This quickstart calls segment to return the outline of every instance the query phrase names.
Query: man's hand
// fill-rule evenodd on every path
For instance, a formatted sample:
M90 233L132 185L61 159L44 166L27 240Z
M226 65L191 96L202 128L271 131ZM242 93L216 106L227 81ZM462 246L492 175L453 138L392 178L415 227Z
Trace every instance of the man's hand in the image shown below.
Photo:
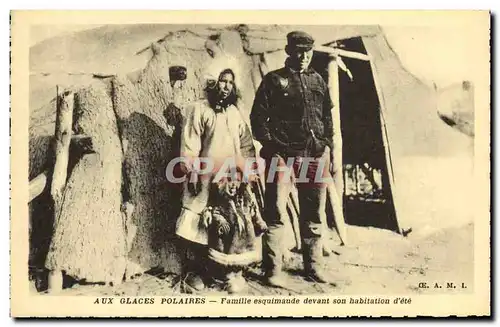
M253 161L250 167L249 166L249 171L245 171L244 167L242 170L242 175L246 178L245 182L249 183L253 183L258 181L260 177L260 166L259 161L252 158Z

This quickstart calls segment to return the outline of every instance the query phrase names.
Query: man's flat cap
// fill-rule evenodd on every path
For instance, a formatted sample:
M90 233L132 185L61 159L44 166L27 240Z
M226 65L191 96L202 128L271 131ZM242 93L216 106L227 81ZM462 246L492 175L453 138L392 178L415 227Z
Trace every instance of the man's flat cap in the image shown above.
M312 36L304 32L300 31L292 31L294 32L290 32L287 36L287 46L288 46L290 50L302 50L307 51L312 49L314 45L314 40Z

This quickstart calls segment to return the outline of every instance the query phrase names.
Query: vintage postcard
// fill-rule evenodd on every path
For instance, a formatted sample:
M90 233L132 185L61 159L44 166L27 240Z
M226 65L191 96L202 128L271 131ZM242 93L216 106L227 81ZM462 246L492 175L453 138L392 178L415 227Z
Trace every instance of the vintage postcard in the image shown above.
M16 317L404 317L490 316L490 12L484 11L15 11L11 12L11 316Z

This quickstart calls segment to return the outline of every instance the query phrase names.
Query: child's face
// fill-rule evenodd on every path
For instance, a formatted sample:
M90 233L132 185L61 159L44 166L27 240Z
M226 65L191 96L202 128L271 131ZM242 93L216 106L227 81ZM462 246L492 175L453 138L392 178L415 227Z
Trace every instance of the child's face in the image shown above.
M226 178L222 179L219 183L219 191L221 195L225 195L231 197L232 197L236 196L242 184L242 178L241 174L236 174L238 175L233 178Z

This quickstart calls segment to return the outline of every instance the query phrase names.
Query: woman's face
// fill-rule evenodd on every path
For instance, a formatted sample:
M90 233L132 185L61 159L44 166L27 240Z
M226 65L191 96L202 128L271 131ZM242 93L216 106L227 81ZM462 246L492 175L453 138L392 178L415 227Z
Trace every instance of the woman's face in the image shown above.
M230 95L233 90L234 86L234 79L232 74L230 73L225 73L220 76L218 83L218 92L221 99L225 99Z

